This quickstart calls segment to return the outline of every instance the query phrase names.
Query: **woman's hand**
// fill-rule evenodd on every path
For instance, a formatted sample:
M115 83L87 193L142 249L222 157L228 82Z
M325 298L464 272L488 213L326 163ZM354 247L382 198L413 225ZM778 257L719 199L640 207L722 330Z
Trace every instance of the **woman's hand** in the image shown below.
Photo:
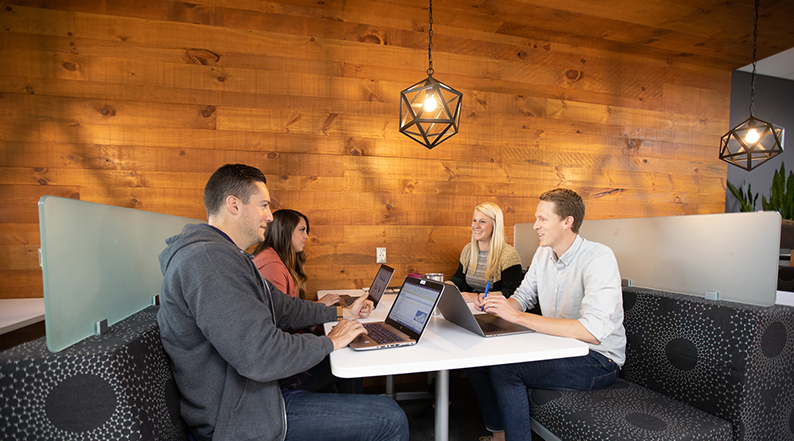
M368 295L362 295L354 301L354 303L348 308L343 308L343 318L347 320L354 320L360 318L368 318L373 309L374 305L372 301L368 300Z
M473 292L461 292L462 296L467 303L472 303L476 301L478 297L478 294Z
M321 303L330 306L336 305L340 303L340 297L336 294L328 294L317 300L317 303Z

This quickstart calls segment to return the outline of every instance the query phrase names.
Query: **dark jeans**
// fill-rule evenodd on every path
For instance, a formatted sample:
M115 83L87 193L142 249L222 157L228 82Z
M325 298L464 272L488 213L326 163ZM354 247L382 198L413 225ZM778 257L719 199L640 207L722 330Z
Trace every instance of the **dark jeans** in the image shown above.
M531 441L531 434L527 387L556 390L594 390L601 389L611 384L619 375L619 366L610 359L592 350L586 356L466 369L466 373L478 399L487 429L492 432L505 431L506 441Z
M358 395L318 393L299 391L284 396L287 415L287 428L286 441L408 441L409 437L408 421L401 407L389 398L375 395Z

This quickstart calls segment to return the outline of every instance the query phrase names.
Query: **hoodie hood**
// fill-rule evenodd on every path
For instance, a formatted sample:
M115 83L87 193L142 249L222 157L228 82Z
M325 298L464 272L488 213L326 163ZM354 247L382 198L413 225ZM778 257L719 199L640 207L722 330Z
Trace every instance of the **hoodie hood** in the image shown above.
M166 240L167 247L163 250L159 256L159 260L162 274L165 274L174 256L182 249L197 243L218 242L221 237L228 240L226 236L217 229L207 224L186 224L180 233L167 239ZM230 240L229 245L238 248Z

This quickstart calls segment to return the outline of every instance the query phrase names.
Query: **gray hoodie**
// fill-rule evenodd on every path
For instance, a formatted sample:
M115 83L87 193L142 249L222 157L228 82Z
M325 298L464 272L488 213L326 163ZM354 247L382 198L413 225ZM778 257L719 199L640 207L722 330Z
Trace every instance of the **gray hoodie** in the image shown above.
M181 415L199 440L282 440L286 433L286 415L278 381L309 369L317 364L333 350L333 343L328 337L309 334L291 334L283 330L303 328L336 319L336 308L294 298L282 293L261 277L249 254L240 249L220 231L206 224L199 225L187 224L181 233L166 240L168 246L159 256L164 279L161 291L158 319L162 344L170 357L175 380L182 397L180 407Z

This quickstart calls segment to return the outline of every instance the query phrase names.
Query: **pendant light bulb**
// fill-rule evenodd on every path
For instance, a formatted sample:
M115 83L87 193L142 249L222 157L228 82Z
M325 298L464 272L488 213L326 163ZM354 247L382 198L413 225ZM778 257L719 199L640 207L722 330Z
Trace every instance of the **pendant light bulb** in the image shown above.
M433 112L436 108L437 107L437 103L435 99L433 94L429 94L424 104L425 111L429 112Z
M749 130L745 137L745 141L750 144L754 144L759 140L760 136L757 131L756 129L753 129Z

